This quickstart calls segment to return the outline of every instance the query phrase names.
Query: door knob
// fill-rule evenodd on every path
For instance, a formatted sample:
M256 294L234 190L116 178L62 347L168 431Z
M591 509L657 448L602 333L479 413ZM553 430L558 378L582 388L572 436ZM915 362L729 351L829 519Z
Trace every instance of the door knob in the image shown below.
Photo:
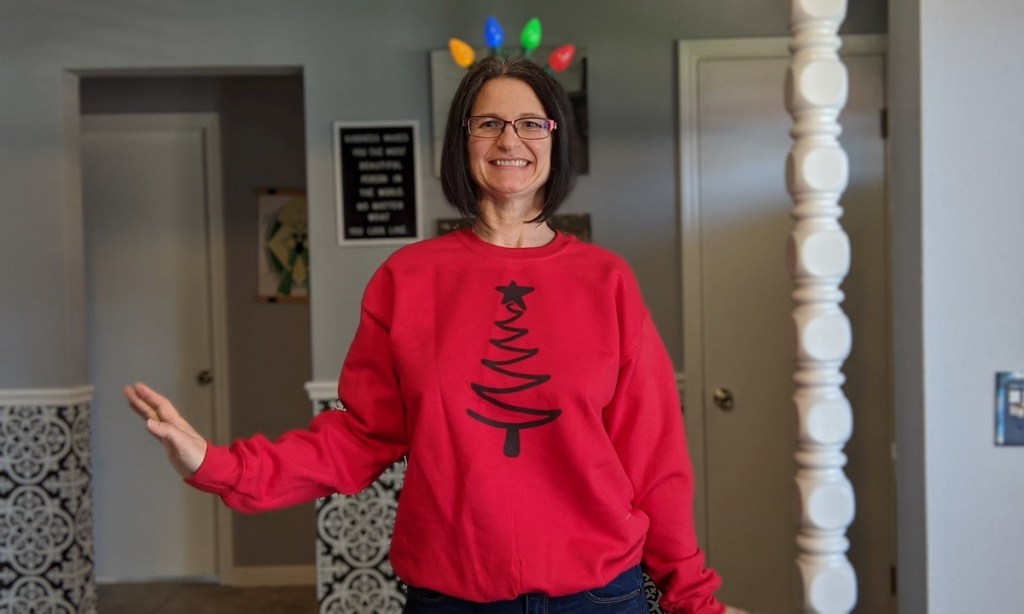
M202 370L197 376L197 382L201 385L207 385L213 382L213 373L209 370Z
M732 393L730 390L723 388L716 388L713 394L713 401L720 409L728 411L734 407L734 398Z

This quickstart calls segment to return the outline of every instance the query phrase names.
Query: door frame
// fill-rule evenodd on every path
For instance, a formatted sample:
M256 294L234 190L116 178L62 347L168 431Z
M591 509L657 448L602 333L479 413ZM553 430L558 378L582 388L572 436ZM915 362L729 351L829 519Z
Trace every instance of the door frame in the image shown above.
M705 60L770 57L790 58L791 37L765 37L759 38L681 40L678 47L679 79L679 136L680 158L679 172L681 263L683 299L683 343L685 376L684 403L690 451L697 479L695 489L695 522L701 546L710 554L710 544L706 543L708 520L706 442L706 426L704 412L705 391L704 387L703 356L704 341L702 327L704 318L700 283L703 267L701 247L701 192L699 164L699 65ZM885 55L887 51L887 37L883 35L849 35L842 38L841 55ZM779 160L779 173L784 173L784 160ZM784 96L784 87L780 83L779 96Z
M208 435L214 442L225 443L230 439L230 409L226 274L220 120L219 113L144 113L80 114L80 132L89 129L126 130L149 128L175 128L199 131L202 135L204 154L206 230L206 237L209 259L208 277L209 281L212 366L216 377L213 388L213 433ZM219 583L232 585L234 578L233 516L225 505L214 505L214 528L216 540L214 547L215 567Z

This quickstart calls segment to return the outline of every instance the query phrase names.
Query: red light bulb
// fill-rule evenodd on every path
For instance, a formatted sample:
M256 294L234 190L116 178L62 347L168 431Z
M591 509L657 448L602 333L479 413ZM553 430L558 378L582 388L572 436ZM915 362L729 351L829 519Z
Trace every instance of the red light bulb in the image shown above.
M574 44L566 44L554 49L550 54L547 62L551 69L556 72L562 72L570 65L574 57L576 49Z

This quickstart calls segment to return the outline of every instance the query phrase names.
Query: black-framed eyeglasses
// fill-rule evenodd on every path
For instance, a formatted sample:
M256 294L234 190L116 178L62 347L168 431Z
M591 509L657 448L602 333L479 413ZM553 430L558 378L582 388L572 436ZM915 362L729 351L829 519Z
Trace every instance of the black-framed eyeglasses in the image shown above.
M535 117L526 117L513 120L507 120L490 116L475 116L465 119L463 123L471 136L482 138L497 138L503 133L507 125L511 124L515 133L522 139L534 140L548 138L557 127L556 121L550 119Z

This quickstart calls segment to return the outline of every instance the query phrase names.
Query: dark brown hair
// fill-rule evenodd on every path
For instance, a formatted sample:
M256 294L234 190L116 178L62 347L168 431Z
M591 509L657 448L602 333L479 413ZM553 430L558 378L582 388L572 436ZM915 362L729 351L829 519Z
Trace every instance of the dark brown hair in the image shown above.
M475 220L478 216L479 189L470 172L468 156L467 135L463 122L469 115L482 86L491 79L502 77L518 79L531 87L543 106L548 118L556 122L557 128L551 133L552 145L549 177L544 187L544 202L541 212L531 222L546 221L556 212L571 190L575 180L572 113L568 99L560 84L540 66L532 61L519 57L488 56L472 67L459 85L450 108L442 150L441 165L441 181L445 197L466 219Z

